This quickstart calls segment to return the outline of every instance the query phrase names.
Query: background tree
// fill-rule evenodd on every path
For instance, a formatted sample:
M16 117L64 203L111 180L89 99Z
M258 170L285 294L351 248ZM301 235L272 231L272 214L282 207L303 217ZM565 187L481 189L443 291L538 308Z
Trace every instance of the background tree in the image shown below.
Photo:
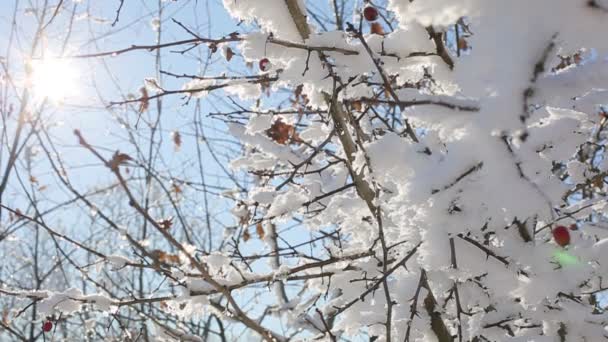
M133 96L119 90L110 101L98 87L99 99L114 120L115 143L83 125L73 125L76 156L61 155L62 144L47 126L28 123L35 148L41 152L39 170L50 171L57 190L67 196L56 215L36 198L39 177L18 188L19 202L2 202L8 272L1 291L8 310L2 325L6 337L27 340L38 336L69 339L87 332L90 339L192 340L253 338L271 340L501 341L506 340L569 341L607 339L603 296L606 252L605 140L608 44L600 33L608 17L608 5L599 1L389 1L385 2L268 0L258 1L225 0L222 5L236 23L213 31L208 24L223 11L216 3L206 2L207 26L185 21L172 9L204 11L199 2L159 2L154 10L155 40L103 47L91 30L93 44L63 55L62 60L99 62L120 90L125 76L112 73L111 61L142 63L146 54L154 67ZM86 158L101 178L81 185L74 178L79 172L71 158ZM5 172L28 169L28 156L12 144ZM110 26L124 22L133 5L120 0ZM39 251L56 255L43 273L38 270ZM58 228L66 219L70 225L86 222L87 230ZM34 231L36 238L30 253L21 242ZM20 119L4 135L19 137ZM38 18L37 38L51 25ZM62 1L50 17L68 14ZM195 62L164 68L164 60ZM44 334L44 319L58 326ZM165 39L165 26L180 36ZM14 95L29 114L24 96ZM230 202L233 221L224 212ZM39 239L53 248L39 248ZM10 163L24 160L19 169Z

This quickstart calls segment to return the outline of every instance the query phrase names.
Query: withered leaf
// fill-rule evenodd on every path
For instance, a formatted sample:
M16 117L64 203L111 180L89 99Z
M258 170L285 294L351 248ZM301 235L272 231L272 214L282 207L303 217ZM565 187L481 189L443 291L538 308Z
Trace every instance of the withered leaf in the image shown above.
M283 145L288 143L292 139L297 139L297 137L294 126L287 124L283 122L280 119L275 121L272 125L266 132L268 136L276 142Z
M6 308L4 308L2 312L2 321L5 326L9 326L10 325L9 316L9 310Z
M554 72L565 69L573 65L579 65L582 61L582 57L580 52L578 52L574 54L569 56L563 56L557 55L560 59L560 63L556 66L552 68L552 72Z
M461 50L467 50L469 46L468 47L468 43L466 39L462 37L461 36L458 40L457 45L458 43L458 49Z
M301 84L295 88L294 95L296 99L297 101L302 93L303 89L303 85Z
M172 265L176 265L180 264L180 260L178 255L167 253L161 250L153 250L152 252L151 250L151 255L160 263L162 263Z
M593 182L594 186L598 188L598 189L602 189L604 185L604 180L602 176L600 175L593 178Z
M149 107L149 95L147 90L146 87L141 87L140 90L141 95L140 100L140 105L138 110L140 114L141 113L146 112Z
M251 236L248 229L246 229L243 231L242 238L244 242L247 242L251 237Z
M385 34L383 28L381 24L377 22L372 22L371 25L370 32L373 34L383 35Z
M180 131L176 131L172 132L172 138L174 145L175 150L178 151L180 148L182 144L182 140L181 135L179 132Z
M265 232L262 223L258 222L256 225L256 232L259 238L259 239L263 240L265 236Z
M260 82L261 91L266 93L267 96L270 96L270 92L271 86L270 88L270 83L268 80L264 80Z
M226 50L226 54L225 56L227 61L230 61L234 55L234 54L233 50L229 47L227 47Z
M179 194L182 193L182 190L178 183L173 182L175 183L172 183L172 190L175 194Z
M157 222L161 228L166 230L171 228L173 224L173 217L169 217L158 221Z
M119 166L124 164L128 161L132 161L133 160L128 154L122 153L121 153L117 150L114 154L111 160L109 161L108 166L113 170L117 170Z

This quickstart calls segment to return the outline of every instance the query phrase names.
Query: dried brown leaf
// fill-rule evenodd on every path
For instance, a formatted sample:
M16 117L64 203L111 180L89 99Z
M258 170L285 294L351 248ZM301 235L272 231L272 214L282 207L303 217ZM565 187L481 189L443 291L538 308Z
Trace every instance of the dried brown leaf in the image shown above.
M233 50L229 47L227 47L226 50L226 56L225 56L227 61L230 61L234 55L234 54Z
M302 94L303 89L303 85L300 84L295 88L294 95L297 101L299 98Z
M173 224L173 217L169 217L158 221L157 222L161 228L166 230L171 228Z
M146 87L141 87L140 90L141 95L140 100L140 105L138 110L140 114L141 113L146 112L149 107L149 95L147 90Z
M257 223L256 226L256 232L259 238L259 239L263 240L265 236L265 232L262 223Z
M172 191L176 194L181 194L182 192L182 190L178 183L172 183Z
M276 142L280 144L287 144L291 140L297 140L298 138L294 126L287 124L283 122L280 119L275 121L272 125L266 132L268 136Z
M116 151L113 156L111 160L109 161L108 166L113 170L117 170L119 166L124 164L128 161L132 161L133 159L127 154Z
M2 312L2 321L5 326L9 326L10 325L9 316L9 310L6 308L4 308Z
M593 182L594 186L598 188L598 189L602 189L604 185L604 180L602 176L596 176L595 178L594 176Z
M180 148L182 144L182 140L181 135L179 132L180 131L176 131L172 132L172 138L174 145L175 150L178 151Z
M371 25L370 32L373 34L384 35L385 33L383 28L381 24L377 22L372 22Z
M172 265L178 265L180 264L180 260L178 255L167 253L161 250L153 250L151 253L154 258L160 263L162 263Z
M560 63L556 66L552 68L553 73L554 72L565 69L573 65L580 65L583 59L581 53L582 52L578 52L568 56L564 56L558 55L560 59Z
M465 38L461 37L460 37L457 44L458 44L458 49L461 50L467 50L469 46L468 43L468 42Z

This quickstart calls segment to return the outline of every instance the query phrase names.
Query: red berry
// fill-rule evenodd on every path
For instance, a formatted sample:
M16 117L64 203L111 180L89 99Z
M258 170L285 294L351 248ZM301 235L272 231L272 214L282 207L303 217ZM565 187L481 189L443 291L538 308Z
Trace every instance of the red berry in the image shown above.
M50 332L53 328L53 323L50 321L48 320L43 323L42 330L45 332Z
M363 11L365 19L368 21L373 21L377 20L378 16L378 12L376 8L372 6L366 6Z
M556 243L563 247L569 244L570 242L570 234L568 228L567 228L563 226L556 226L552 231L553 237Z
M267 71L271 68L271 64L268 58L264 58L259 61L259 69L262 71Z

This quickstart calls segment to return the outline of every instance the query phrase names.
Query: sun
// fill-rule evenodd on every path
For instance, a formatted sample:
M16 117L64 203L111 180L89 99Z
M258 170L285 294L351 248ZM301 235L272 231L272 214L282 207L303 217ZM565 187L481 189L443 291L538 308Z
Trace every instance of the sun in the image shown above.
M54 58L46 58L48 59L33 60L31 63L31 75L30 79L31 89L35 97L48 100L55 103L62 103L68 97L72 97L78 94L78 79L79 75L76 68L68 59Z

